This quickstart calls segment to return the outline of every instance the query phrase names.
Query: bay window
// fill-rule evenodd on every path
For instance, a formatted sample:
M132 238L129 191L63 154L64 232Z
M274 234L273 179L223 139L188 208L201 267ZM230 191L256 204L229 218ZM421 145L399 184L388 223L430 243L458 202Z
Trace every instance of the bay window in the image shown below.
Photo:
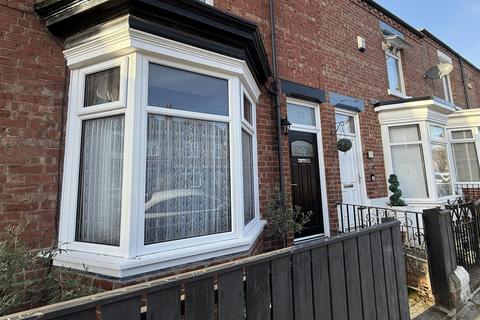
M83 62L76 67L72 66L60 227L60 246L67 251L55 258L55 264L77 268L87 267L90 271L117 277L128 276L190 262L248 250L260 234L265 223L259 218L256 140L256 104L260 92L244 61L212 54L203 50L192 52L192 48L171 41L164 51L148 53L144 50L94 63ZM174 47L177 51L175 56L169 56L168 50Z

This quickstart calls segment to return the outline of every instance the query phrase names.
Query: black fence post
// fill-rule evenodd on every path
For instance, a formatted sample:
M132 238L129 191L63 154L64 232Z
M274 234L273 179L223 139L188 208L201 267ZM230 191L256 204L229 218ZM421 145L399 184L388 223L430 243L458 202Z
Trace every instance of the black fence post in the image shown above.
M435 208L424 210L423 214L425 233L425 238L427 247L429 267L433 293L436 303L450 309L454 307L456 303L452 300L450 284L450 277L455 271L457 267L456 258L455 246L451 221L451 217L449 211Z

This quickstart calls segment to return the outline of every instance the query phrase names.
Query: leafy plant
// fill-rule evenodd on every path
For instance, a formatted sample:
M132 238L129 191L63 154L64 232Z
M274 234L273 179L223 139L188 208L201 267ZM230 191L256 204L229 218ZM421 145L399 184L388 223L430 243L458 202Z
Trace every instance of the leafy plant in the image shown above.
M287 194L276 189L272 192L265 211L264 216L269 222L269 232L271 236L282 241L284 248L287 245L288 237L292 232L295 233L300 232L308 221L312 213L311 211L305 212L298 206L293 207L287 202L288 196Z
M389 177L388 182L390 183L389 190L393 193L390 197L390 205L393 206L406 206L406 203L401 199L402 193L402 192L399 188L400 183L399 183L397 175L393 174L392 173Z
M99 291L94 285L94 278L81 277L78 272L65 268L53 268L53 258L63 250L53 247L38 249L32 249L21 237L27 224L21 223L14 226L7 226L0 234L0 316L19 310L27 302L32 304L45 303L53 303L68 300L95 293Z

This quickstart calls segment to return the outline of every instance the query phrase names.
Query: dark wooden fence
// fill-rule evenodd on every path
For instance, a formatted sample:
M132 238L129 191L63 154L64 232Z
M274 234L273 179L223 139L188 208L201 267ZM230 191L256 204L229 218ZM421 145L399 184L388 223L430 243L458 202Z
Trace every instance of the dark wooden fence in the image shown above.
M393 221L354 232L306 243L292 247L168 278L157 280L36 309L10 316L9 319L33 319L92 320L96 319L109 320L137 320L143 317L149 320L178 319L261 320L272 319L277 320L342 319L410 319L399 221Z

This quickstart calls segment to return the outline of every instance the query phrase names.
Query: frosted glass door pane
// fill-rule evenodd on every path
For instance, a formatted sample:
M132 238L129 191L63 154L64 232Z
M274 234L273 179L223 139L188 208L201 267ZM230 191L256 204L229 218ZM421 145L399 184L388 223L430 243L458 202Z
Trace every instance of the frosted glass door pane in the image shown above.
M428 197L426 185L426 178L424 168L423 154L420 145L403 145L399 146L391 146L392 155L393 171L398 177L400 184L400 189L402 190L404 198L424 198Z
M294 104L288 104L287 107L288 119L291 123L305 125L314 126L316 125L315 118L315 110L312 108L298 105Z
M228 124L224 123L162 116L158 115L148 115L146 174L145 215L145 244L149 244L231 231L230 190L229 133Z
M120 237L121 208L123 157L124 115L84 121L83 126L78 206L76 232L76 241L119 246Z

